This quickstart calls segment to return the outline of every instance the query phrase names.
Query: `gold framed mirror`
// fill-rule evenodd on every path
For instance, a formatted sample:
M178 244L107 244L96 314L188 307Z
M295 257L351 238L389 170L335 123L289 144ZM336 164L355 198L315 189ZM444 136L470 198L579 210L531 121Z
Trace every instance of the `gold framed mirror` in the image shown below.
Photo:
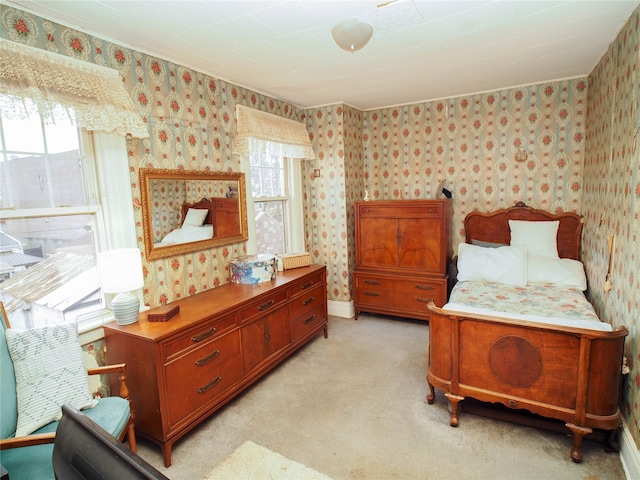
M146 259L152 260L245 241L249 238L246 211L246 189L244 173L234 172L220 172L142 168L139 173L140 177L142 219Z

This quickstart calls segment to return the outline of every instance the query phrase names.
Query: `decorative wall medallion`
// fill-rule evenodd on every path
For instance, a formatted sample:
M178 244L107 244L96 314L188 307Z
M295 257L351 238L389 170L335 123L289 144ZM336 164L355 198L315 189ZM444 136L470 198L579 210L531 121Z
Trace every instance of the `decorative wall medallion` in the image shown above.
M535 382L541 374L542 368L542 359L539 350L529 341L523 338L516 336L504 336L494 342L489 353L489 363L491 370L498 380L507 385L514 387L527 387Z

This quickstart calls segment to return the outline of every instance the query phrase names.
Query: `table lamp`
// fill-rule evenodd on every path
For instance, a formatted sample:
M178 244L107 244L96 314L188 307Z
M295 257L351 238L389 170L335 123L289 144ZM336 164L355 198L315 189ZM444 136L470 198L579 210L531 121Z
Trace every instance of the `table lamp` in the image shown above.
M140 308L140 302L138 297L133 291L142 288L144 284L140 249L136 248L123 248L98 253L98 269L103 293L113 293L117 294L111 302L111 309L117 324L122 325L132 324L137 321Z

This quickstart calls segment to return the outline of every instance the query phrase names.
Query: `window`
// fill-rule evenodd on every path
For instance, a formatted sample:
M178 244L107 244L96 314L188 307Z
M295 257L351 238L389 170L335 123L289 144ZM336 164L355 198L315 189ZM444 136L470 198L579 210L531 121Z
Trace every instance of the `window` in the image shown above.
M300 171L299 162L276 155L254 151L250 156L250 189L253 208L253 219L255 223L255 235L249 235L255 238L255 253L266 253L273 254L303 250L302 200L300 194L295 194L301 190Z
M105 234L104 203L108 189L102 191L98 176L99 167L94 154L94 137L112 137L106 134L91 134L57 118L55 124L47 124L36 114L26 119L0 118L0 299L5 305L13 328L30 328L66 321L78 321L80 331L82 322L97 315L104 307L104 298L100 291L95 259L97 252L112 244ZM113 153L108 141L102 138L102 150L107 156ZM123 138L119 144L126 162L126 152ZM117 217L119 210L115 207L112 216ZM125 185L130 195L129 181ZM123 221L130 220L125 214Z

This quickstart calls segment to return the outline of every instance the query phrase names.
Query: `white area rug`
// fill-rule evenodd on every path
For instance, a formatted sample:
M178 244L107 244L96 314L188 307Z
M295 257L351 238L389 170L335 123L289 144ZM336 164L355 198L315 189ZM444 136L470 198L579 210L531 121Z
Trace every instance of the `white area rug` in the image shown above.
M246 441L223 462L215 468L206 476L205 480L288 480L331 480L330 478L314 470L294 461L288 459L277 453L271 451L250 441Z

